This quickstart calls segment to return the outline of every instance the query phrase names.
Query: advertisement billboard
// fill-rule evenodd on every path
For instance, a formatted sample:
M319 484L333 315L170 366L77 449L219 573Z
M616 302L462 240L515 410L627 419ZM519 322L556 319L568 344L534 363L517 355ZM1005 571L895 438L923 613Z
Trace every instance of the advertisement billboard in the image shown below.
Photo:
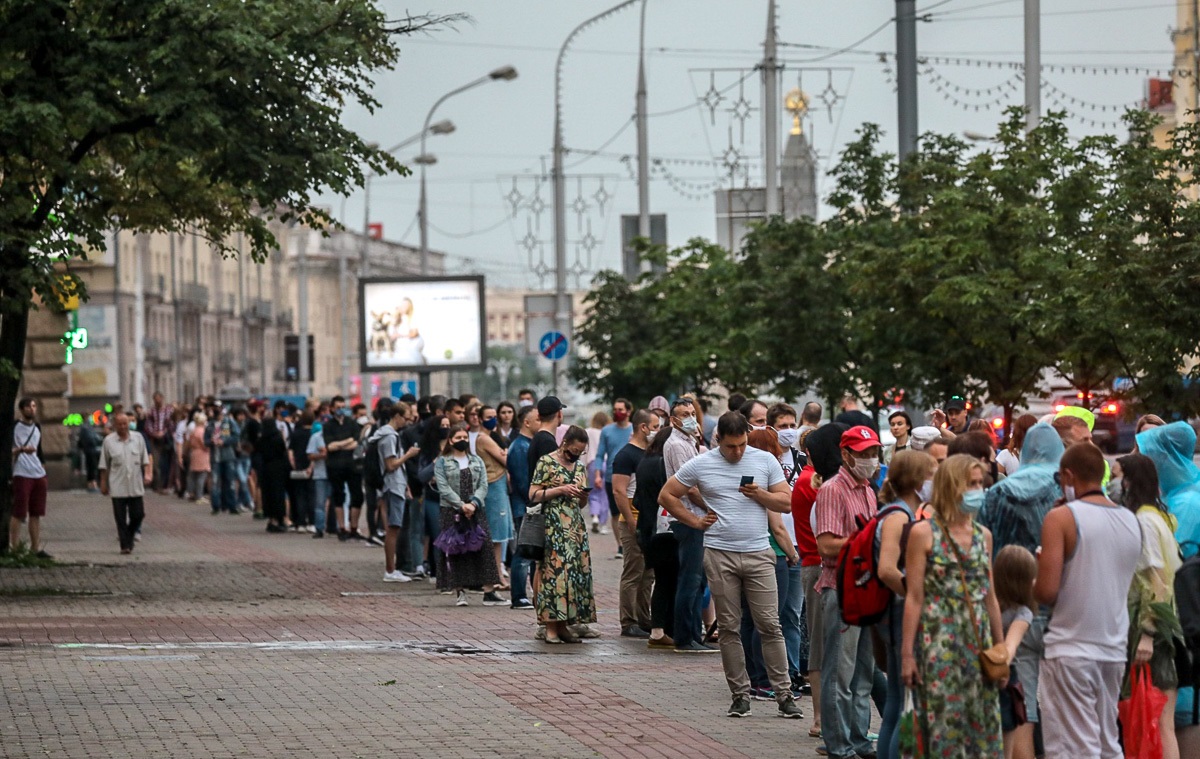
M86 348L72 351L71 362L66 368L68 377L68 396L74 398L93 397L116 398L120 393L120 378L118 373L117 324L117 307L113 305L98 305L84 304L77 310L77 329L86 330L87 338Z
M455 277L427 277L367 279L360 282L359 301L361 305L359 339L362 372L391 371L431 371L453 369L482 368L485 364L484 279L481 275Z

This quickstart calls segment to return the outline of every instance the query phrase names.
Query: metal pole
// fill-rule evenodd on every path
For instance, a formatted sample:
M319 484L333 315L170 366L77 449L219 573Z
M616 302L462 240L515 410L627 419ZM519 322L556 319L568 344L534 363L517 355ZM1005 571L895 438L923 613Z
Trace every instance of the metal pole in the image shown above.
M1192 21L1191 26L1193 34L1193 45L1192 49L1193 59L1193 97L1192 110L1200 108L1200 0L1193 0L1192 7Z
M369 251L369 243L370 189L372 174L368 172L364 184L364 217L360 250L360 278L364 279L370 276Z
M177 401L185 401L183 390L183 376L180 353L182 340L182 328L178 294L177 255L175 232L168 232L169 251L171 263L170 270L171 278L174 340L172 348L173 368L175 380L175 397Z
M1037 127L1040 121L1041 110L1040 47L1040 0L1024 0L1024 60L1026 123L1026 132L1031 131Z
M310 372L308 346L308 303L307 280L307 246L309 230L300 225L292 231L299 231L300 236L298 247L298 332L298 386L302 395L307 398L312 396L312 388L308 378Z
M651 235L649 199L649 163L647 93L644 53L646 8L647 2L643 0L641 12L639 44L639 56L636 101L637 152L638 162L638 236L649 239Z
M778 166L779 139L778 135L779 117L778 110L779 104L777 50L776 44L775 1L769 0L767 31L764 47L763 74L764 97L763 111L765 130L764 138L765 204L765 212L768 217L778 214L780 209Z
M918 142L917 61L916 20L915 0L896 0L896 41L899 145L898 156L901 161L917 150Z
M134 403L145 403L146 382L145 361L145 327L146 323L145 294L145 273L141 238L134 236L135 255L134 260L134 283L135 293L133 333L133 346L134 380L131 398Z
M204 384L205 380L203 324L204 309L200 308L198 304L192 304L197 306L196 311L196 337L197 385L197 394L205 394ZM192 236L192 253L194 293L198 293L199 278L198 253L198 238L194 230Z
M561 47L556 60L555 71L553 155L552 173L554 216L555 283L556 301L555 321L557 331L571 339L571 316L567 300L566 283L566 198L564 168L565 147L563 141L562 116L562 66L566 51L576 36L590 25L641 0L627 0L583 22L570 32ZM559 392L559 364L564 364L563 370L568 358L554 364L554 394Z
M346 319L347 309L342 308L341 312L340 325L340 343L342 347L341 356L341 375L338 388L338 392L345 392L349 386L349 372L350 360L349 355L350 345L347 334L347 323ZM338 270L340 303L344 304L348 302L348 288L347 245L339 245L338 250Z

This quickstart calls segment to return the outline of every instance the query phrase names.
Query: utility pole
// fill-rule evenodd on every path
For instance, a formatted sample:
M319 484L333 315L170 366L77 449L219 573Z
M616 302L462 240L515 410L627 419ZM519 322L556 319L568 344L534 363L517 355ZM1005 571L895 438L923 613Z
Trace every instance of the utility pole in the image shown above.
M642 4L640 26L638 75L636 99L637 154L638 164L638 236L649 239L651 235L649 193L649 165L647 91L644 54L645 32L645 23L647 0L643 0Z
M307 246L309 231L305 226L301 225L293 229L299 233L297 256L298 260L298 353L298 376L297 385L302 395L307 398L312 396L312 389L309 383L308 320L307 265Z
M338 389L342 394L349 388L350 347L347 334L347 309L341 309L341 315L339 320L341 353L341 374ZM348 303L348 282L347 251L348 245L338 245L338 267L340 303L344 304Z
M145 403L146 382L145 365L146 358L145 353L145 267L143 252L148 253L148 249L144 251L143 238L134 236L134 287L135 291L133 337L134 386L129 398L135 403Z
M779 214L780 209L778 167L779 135L778 137L779 114L777 47L776 15L775 0L769 0L766 36L764 44L764 58L762 64L764 94L763 114L765 126L764 142L765 200L765 215L769 217Z
M917 60L916 17L915 0L896 0L896 45L899 143L898 158L902 161L910 154L916 151L918 146Z
M372 174L368 172L364 185L364 216L360 252L360 260L359 279L365 279L370 276L369 251L370 227L370 190Z
M1038 126L1041 114L1040 11L1040 0L1024 0L1024 80L1026 116L1026 131L1030 132Z
M1200 0L1192 0L1192 11L1191 28L1193 36L1192 50L1193 62L1193 97L1192 110L1200 109Z
M175 380L175 399L185 400L183 386L183 373L181 365L181 359L182 329L178 282L176 236L172 230L168 232L172 297L173 325L173 334L174 338L172 347L173 369Z

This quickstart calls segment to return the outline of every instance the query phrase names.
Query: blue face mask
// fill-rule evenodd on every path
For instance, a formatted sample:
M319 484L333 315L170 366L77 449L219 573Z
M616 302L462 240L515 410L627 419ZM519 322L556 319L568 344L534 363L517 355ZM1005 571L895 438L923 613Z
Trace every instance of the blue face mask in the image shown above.
M972 490L964 493L960 505L961 510L968 515L973 516L979 513L984 504L985 498L985 494L983 490Z
M498 418L494 417L493 418L486 420L482 422L482 426L486 429L490 431L495 430L498 425Z
M336 411L336 415L341 418L347 418L350 414L350 408L342 407Z

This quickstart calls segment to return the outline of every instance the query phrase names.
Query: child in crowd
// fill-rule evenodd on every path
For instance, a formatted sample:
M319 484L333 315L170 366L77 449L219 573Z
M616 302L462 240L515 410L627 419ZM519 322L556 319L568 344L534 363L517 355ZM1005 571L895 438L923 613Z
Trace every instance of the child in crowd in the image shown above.
M1018 648L1033 619L1033 611L1036 607L1033 592L1037 571L1037 559L1025 548L1018 545L1007 545L995 556L993 568L995 590L1000 609L1005 642L1010 662L1016 662ZM1009 683L999 692L1005 759L1034 759L1034 724L1025 721L1023 695L1014 663L1010 667Z

